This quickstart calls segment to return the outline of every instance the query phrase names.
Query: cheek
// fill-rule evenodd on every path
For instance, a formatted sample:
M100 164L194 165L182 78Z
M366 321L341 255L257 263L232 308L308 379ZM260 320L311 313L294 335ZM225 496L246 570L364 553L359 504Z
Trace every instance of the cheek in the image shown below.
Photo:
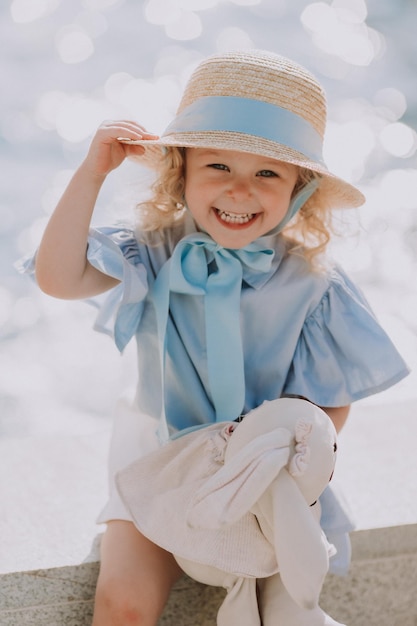
M286 187L282 194L282 198L285 198L285 201L289 204L295 194L294 193L294 186L290 186Z
M292 195L292 187L284 185L270 190L266 189L262 190L263 199L268 205L282 208L283 207L287 207L290 203Z
M198 185L194 184L185 184L184 193L185 201L188 208L194 218L199 219L205 211L204 212L204 208L208 202L204 188L204 187Z
M203 181L195 180L191 182L185 184L185 195L187 202L196 204L201 205L208 203L210 204L216 196L213 186Z
M188 205L189 205L194 202L195 194L195 186L186 180L185 182L184 189L184 195L186 199Z

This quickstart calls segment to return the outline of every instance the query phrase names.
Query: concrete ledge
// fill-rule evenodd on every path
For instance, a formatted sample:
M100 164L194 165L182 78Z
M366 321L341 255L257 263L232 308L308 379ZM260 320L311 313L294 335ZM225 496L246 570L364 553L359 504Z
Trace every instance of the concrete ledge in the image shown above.
M323 589L321 606L336 619L351 626L417 626L417 596L416 591L417 573L417 524L397 527L352 532L353 557L351 571L347 577L329 576ZM4 626L91 626L95 585L99 566L93 551L89 557L92 561L75 566L0 575L0 623ZM224 590L201 585L185 577L174 588L164 614L160 621L160 626L215 626L217 610L224 596Z
M12 574L6 574L0 577L0 623L4 626L85 626L91 625L95 587L99 566L98 562L73 566Z
M352 562L349 575L345 577L328 576L323 589L321 604L324 609L335 618L351 626L417 626L417 596L416 592L417 574L417 524L396 527L359 531L352 533Z

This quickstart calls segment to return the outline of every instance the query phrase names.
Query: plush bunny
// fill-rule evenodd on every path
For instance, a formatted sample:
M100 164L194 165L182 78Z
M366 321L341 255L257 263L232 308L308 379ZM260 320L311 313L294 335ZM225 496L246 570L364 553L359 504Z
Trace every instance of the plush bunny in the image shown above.
M245 416L242 422L214 424L179 437L120 472L116 480L119 491L139 530L151 540L172 553L187 574L200 582L226 588L228 593L218 613L217 626L261 626L341 626L318 607L319 596L328 568L331 549L319 525L319 506L317 500L332 476L336 457L336 432L330 419L321 409L304 400L285 398L265 403Z

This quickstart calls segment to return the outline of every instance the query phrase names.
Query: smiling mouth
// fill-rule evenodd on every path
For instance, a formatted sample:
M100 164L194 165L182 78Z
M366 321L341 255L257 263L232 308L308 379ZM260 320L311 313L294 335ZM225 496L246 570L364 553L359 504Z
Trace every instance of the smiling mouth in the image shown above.
M242 214L230 213L219 209L215 209L218 216L222 221L228 224L235 224L240 225L247 224L255 218L257 214L255 213L246 213Z

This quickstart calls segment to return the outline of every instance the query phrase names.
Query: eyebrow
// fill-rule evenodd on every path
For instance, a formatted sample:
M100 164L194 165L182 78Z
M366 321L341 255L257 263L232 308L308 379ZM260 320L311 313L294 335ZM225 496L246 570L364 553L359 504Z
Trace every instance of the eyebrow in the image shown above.
M264 160L262 164L271 166L272 168L277 167L283 167L288 170L290 169L291 165L292 164L286 163L288 162L272 159L266 157L265 162Z
M222 152L221 150L211 149L203 149L199 148L200 151L198 155L199 156L205 157L210 156L221 156Z
M278 167L282 167L289 172L292 164L265 156L257 155L258 157L263 159L262 163L264 167L268 166L272 169ZM198 156L202 158L213 157L219 158L222 157L222 153L228 151L214 148L199 148L199 152Z

